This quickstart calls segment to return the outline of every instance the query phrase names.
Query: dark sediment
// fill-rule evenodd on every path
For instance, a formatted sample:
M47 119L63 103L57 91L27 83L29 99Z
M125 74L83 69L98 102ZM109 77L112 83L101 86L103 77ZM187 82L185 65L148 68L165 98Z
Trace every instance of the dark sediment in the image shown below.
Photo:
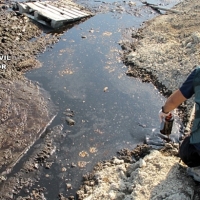
M0 122L1 120L0 129L1 134L0 139L0 168L2 173L6 171L9 172L9 168L13 166L14 164L26 151L35 141L38 137L45 129L49 122L51 121L55 114L53 107L48 99L49 97L44 94L41 90L38 85L35 85L29 81L24 82L17 80L19 81L12 82L1 78L1 86L0 90L1 104L0 106L1 114Z

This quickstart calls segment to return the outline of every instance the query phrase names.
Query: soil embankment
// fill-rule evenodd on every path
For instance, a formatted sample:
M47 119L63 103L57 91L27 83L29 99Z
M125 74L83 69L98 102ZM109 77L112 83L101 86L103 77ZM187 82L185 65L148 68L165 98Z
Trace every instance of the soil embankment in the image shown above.
M40 88L39 84L26 80L23 75L23 72L30 68L37 67L40 65L35 58L35 54L44 50L48 44L51 44L57 40L57 36L53 36L49 38L42 36L42 31L25 16L19 15L12 11L10 12L1 8L0 13L0 39L1 43L0 48L0 53L1 57L0 64L0 124L0 174L0 182L3 183L7 179L7 175L11 172L12 168L16 163L27 151L30 147L38 138L56 115L56 111L48 93ZM2 186L0 194L0 199L5 199L12 198L13 194L6 193L6 188ZM6 8L6 5L1 7ZM2 197L7 194L7 197ZM34 38L34 40L29 40Z
M121 43L125 51L125 55L124 60L129 67L127 74L132 76L141 78L144 82L153 82L164 95L168 96L175 90L180 87L183 82L195 66L199 64L200 52L199 48L200 46L200 31L198 17L199 19L199 2L193 1L184 1L173 8L180 12L180 13L167 12L165 15L161 15L145 23L143 28L135 31L129 31L131 37L126 37L129 38ZM188 100L185 105L185 123L192 105L193 105L192 100Z

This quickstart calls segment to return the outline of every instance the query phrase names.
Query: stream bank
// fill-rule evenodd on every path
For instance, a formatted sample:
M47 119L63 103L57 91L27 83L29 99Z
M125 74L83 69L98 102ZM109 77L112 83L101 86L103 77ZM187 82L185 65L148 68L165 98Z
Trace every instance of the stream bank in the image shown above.
M130 30L129 32L131 40L125 40L121 43L124 49L124 61L128 67L127 74L132 76L141 78L145 82L152 82L165 96L169 96L173 91L179 88L188 75L199 63L200 53L199 49L200 43L199 21L197 20L199 17L199 3L194 1L184 1L173 7L180 12L180 13L167 12L166 14L158 16L144 24L144 27L137 30ZM190 114L190 111L193 105L193 99L190 99L181 105L181 111L184 122L186 125Z

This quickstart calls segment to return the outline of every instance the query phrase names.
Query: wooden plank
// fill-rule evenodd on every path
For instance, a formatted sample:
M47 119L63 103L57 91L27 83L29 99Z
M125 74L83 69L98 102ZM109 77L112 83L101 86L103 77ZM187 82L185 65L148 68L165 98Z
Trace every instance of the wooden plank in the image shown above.
M81 9L79 5L74 3L70 1L61 1L57 2L47 1L43 1L45 2L40 2L40 4L42 4L46 6L50 6L48 5L55 7L59 9L62 5L63 6L64 3L66 5L63 7L67 7L66 8L79 13L80 14L86 15L88 16L93 15L92 13L88 11L84 12L80 11L85 8L81 7Z
M42 20L37 20L38 22L44 25L51 27L52 26L48 23ZM24 13L26 16L34 20L35 20L34 16L30 15L31 14Z
M66 18L70 18L69 19L73 18L77 18L77 15L76 15L69 13L63 15L59 12L61 11L57 11L55 6L48 7L50 6L48 5L44 6L44 5L37 3L38 4L34 3L37 5L46 10L50 10L48 11L53 12L60 16L64 18L66 15ZM82 15L81 17L83 17Z
M59 16L52 13L41 8L40 8L32 3L28 2L30 3L26 3L26 5L27 5L34 10L38 11L38 13L39 13L45 17L49 19L53 19L57 21L62 20L64 19Z
M60 5L58 4L53 4L54 7L55 6L56 7L58 11L63 12L63 11L67 12L71 12L72 14L80 16L80 15L85 16L89 14L87 13L85 13L80 11L73 8L74 9L71 8L67 9L67 10ZM47 2L41 2L42 4L46 4L46 6L47 6L51 7L52 5L48 4L45 3ZM72 9L72 13L71 11ZM76 12L73 12L74 11Z
M172 9L168 9L163 7L160 7L154 4L149 3L145 1L146 2L141 2L144 4L151 7L152 8L157 10L161 10L168 11L176 13L184 13L181 11L176 10Z
M53 1L55 2L50 1L46 1L42 2L43 1L39 2L44 5L46 4L49 5L54 6L58 8L61 6L66 5L64 6L70 8L68 9L73 9L75 12L76 10L80 11L80 14L87 14L92 15L92 13L88 11L84 12L81 11L85 8L71 1L65 1L61 0L63 1Z
M81 17L79 15L75 14L77 15L73 14L70 13L72 12L67 12L66 10L62 10L54 6L47 4L44 3L46 2L40 2L43 4L47 7L51 8L55 10L60 13L64 13L65 14L61 16L65 16L73 18ZM82 18L83 16L84 15L81 16Z
M77 12L75 12L71 9L64 7L58 7L64 11L77 16L79 17L83 17L88 15L85 13L81 13L81 14Z
M18 3L21 12L26 14L28 17L38 21L40 23L48 26L52 26L53 28L57 28L61 26L65 23L70 21L74 21L87 16L93 15L92 13L85 11L87 12L82 11L83 7L80 6L76 4L71 1L65 1L61 0L60 2L56 1L55 2L49 1L40 2L36 2ZM34 12L34 17L32 13L32 12Z
M58 11L57 12L56 7L52 6L51 7L51 8L41 4L42 3L36 2L34 2L34 6L35 5L39 7L44 10L48 11L57 15L63 19L64 20L74 18L74 16L60 14L62 13Z
M60 16L54 15L53 14L46 11L38 11L38 15L39 14L49 19L52 19L56 21L61 21L64 19L59 17Z
M60 22L53 20L51 22L51 27L56 28L57 28L63 25L63 21L58 21Z
M28 9L27 5L26 5L22 3L18 3L19 13L22 13L20 14L25 13L29 10Z
M79 15L80 16L89 16L89 14L87 13L82 12L73 8L68 7L70 6L66 6L62 7L64 6L59 7L64 10L66 10L72 13L75 13Z

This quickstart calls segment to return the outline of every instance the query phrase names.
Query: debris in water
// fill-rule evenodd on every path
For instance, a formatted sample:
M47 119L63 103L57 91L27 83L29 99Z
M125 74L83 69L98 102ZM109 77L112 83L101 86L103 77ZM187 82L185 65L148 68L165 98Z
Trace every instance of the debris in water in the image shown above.
M104 32L103 35L106 36L111 36L113 34L110 32Z
M86 164L90 162L80 161L78 161L78 166L82 168L86 167Z
M107 92L108 91L108 87L104 87L104 90L102 91Z
M69 112L63 112L64 115L71 117L75 116L74 115L73 111Z
M93 153L97 152L97 149L94 147L90 147L89 151L91 152L89 153Z
M89 31L89 32L94 33L94 30L92 29L90 30Z
M63 172L67 171L68 170L64 167L60 170Z
M88 157L90 155L85 151L81 151L80 153L79 151L79 156L82 157Z
M71 165L71 167L76 167L76 164L72 162Z
M70 125L71 126L75 124L75 121L69 117L66 117L66 120L69 126Z
M59 70L59 75L62 76L65 74L70 74L70 75L74 73L74 71L69 68L64 69L66 70L60 71Z
M104 132L98 129L97 129L93 131L100 134L101 134L105 133Z
M68 189L72 189L72 185L70 183L66 183L66 188Z

